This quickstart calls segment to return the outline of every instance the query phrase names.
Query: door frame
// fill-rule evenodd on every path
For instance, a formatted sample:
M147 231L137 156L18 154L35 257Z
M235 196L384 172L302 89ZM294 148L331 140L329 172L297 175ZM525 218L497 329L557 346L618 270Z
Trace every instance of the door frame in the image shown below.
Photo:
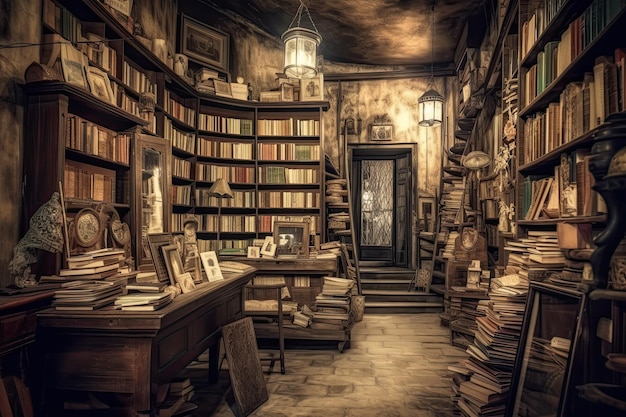
M417 210L418 182L418 168L417 164L418 160L418 143L372 144L354 144L348 144L348 161L350 165L347 172L353 175L353 163L355 156L382 155L390 157L405 153L409 155L411 165L409 175L409 191L406 223L407 225L406 231L407 253L407 264L400 267L415 268L415 218ZM354 221L355 225L360 224L360 190L355 186L351 186L352 199L353 205L352 210L355 216ZM360 242L361 234L360 227L355 227L356 240ZM360 182L352 179L351 183L354 185ZM395 242L395 232L393 238ZM362 264L368 262L359 262Z

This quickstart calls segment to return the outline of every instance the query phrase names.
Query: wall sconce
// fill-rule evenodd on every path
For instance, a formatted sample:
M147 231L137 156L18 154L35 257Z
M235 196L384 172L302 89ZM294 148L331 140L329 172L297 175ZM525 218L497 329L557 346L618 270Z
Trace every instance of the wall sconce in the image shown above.
M301 0L300 5L289 27L281 37L284 43L284 72L288 77L301 79L312 78L317 75L317 47L320 43L322 38L317 29L311 17L308 9ZM311 29L307 28L301 26L302 14L306 13L312 27Z
M435 22L434 17L434 2L433 0L432 13L431 38L431 75L428 87L428 89L418 100L419 125L429 127L437 126L443 121L443 108L444 100L443 96L434 89L434 26Z

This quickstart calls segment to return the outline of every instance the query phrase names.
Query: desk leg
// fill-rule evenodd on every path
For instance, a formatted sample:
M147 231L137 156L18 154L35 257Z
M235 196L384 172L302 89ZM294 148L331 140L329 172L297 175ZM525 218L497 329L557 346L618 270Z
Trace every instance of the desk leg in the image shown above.
M213 384L217 383L219 379L220 367L219 359L220 347L219 338L217 343L209 347L209 383Z

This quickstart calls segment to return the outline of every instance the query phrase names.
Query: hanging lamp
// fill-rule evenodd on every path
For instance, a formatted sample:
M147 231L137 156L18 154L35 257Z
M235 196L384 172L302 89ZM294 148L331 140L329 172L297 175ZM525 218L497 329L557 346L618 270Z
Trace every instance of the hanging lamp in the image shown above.
M418 99L419 125L430 127L437 126L442 122L443 116L443 109L444 99L442 95L434 89L434 26L435 22L434 15L434 2L433 0L432 13L431 38L431 75L427 91Z
M301 79L312 78L317 75L317 47L320 43L322 38L317 29L311 17L307 6L300 0L300 5L288 29L282 34L281 38L284 43L284 72L288 77ZM302 15L305 13L310 22L311 28L302 27Z

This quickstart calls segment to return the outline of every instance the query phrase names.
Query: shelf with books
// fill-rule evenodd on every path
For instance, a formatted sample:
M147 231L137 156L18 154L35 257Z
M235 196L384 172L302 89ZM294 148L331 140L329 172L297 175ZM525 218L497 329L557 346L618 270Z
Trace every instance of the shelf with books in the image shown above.
M551 102L557 100L568 84L582 81L586 72L592 72L597 58L601 56L614 56L616 48L625 47L619 41L622 28L626 21L626 9L623 2L608 0L595 0L591 4L596 6L604 2L607 7L611 5L618 8L612 11L612 17L605 17L604 24L597 22L602 27L591 40L584 38L584 33L592 31L585 26L585 17L591 6L584 10L577 2L570 2L579 15L570 15L563 27L559 26L548 32L542 39L548 39L548 35L551 42L558 42L556 55L553 61L549 61L545 70L555 76L549 81L544 78L541 84L546 86L541 91L537 91L537 83L542 75L545 76L535 62L537 55L529 55L520 63L522 79L524 80L524 94L521 103L520 116L527 116L542 110ZM563 51L570 51L566 55ZM574 29L578 25L579 29Z

